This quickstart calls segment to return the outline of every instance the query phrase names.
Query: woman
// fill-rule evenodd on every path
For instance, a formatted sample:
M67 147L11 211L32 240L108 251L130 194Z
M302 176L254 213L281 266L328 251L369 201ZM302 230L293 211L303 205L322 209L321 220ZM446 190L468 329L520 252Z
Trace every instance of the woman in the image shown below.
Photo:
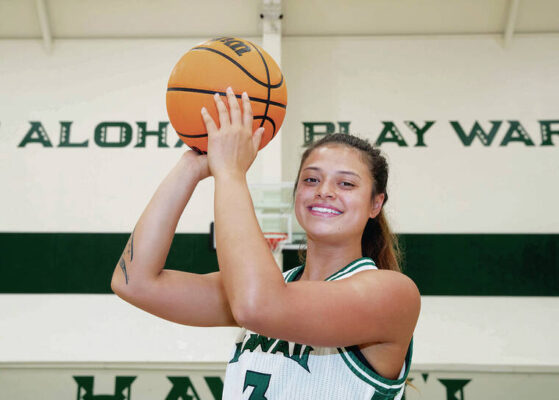
M161 184L138 222L113 275L112 288L123 299L151 313L178 323L197 326L243 326L227 368L223 399L401 399L411 360L411 340L420 310L420 293L411 280L399 272L391 237L381 209L386 200L387 165L383 157L366 142L348 135L330 135L305 152L297 178L295 194L295 210L298 221L307 233L306 264L281 275L261 232L254 212L245 176L257 153L263 128L252 131L252 113L248 96L243 93L240 107L232 89L227 88L229 110L217 94L215 100L219 115L219 127L204 108L201 113L208 131L208 156L186 152ZM210 175L214 175L216 236L219 272L202 275L162 269L178 220L197 183Z

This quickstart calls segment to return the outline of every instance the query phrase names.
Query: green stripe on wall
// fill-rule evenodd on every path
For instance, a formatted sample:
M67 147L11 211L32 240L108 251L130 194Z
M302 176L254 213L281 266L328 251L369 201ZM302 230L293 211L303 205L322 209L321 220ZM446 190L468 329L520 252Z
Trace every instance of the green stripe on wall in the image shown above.
M559 235L511 234L475 235L455 234L457 235L404 235L402 243L406 259L406 272L426 294L443 295L493 295L516 296L559 296Z
M112 273L128 240L130 233L123 234L117 233L106 234L92 233L0 233L0 293L111 293L110 284ZM169 268L201 273L217 271L217 259L215 251L210 250L209 234L176 234L165 265Z
M398 236L404 255L403 271L412 278L423 295L498 296L559 296L559 234L403 234ZM298 263L298 252L294 251L284 255L284 265L294 265Z
M409 234L400 236L401 245L405 253L404 271L415 281L423 295L559 296L559 234ZM0 293L110 293L110 281L113 270L128 239L129 234L63 233L0 233ZM166 264L170 268L200 273L217 271L217 257L210 244L210 236L206 234L176 234ZM284 256L284 267L289 268L299 264L296 251L285 251Z

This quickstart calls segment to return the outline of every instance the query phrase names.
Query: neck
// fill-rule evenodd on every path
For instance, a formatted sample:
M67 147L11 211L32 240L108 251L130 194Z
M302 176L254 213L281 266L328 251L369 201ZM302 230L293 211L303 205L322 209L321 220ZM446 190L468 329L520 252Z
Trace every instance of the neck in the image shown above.
M309 238L307 244L307 250L306 255L305 268L300 280L324 280L351 262L363 256L360 242L334 244L314 241Z

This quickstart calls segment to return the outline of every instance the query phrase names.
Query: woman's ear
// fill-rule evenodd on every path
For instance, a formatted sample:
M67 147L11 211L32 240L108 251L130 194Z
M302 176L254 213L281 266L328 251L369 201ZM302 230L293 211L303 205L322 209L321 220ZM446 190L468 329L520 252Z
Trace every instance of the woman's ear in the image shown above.
M384 193L380 193L382 194L375 195L372 201L371 207L371 211L369 216L370 218L374 218L379 214L382 209L383 203L384 203L385 195Z

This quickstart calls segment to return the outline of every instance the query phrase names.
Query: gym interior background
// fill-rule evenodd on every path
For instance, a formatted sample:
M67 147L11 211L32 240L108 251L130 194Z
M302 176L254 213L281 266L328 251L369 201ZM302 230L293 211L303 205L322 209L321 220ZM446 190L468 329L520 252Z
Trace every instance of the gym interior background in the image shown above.
M494 399L555 398L559 389L559 211L559 2L551 0L399 1L362 0L140 1L2 0L0 4L0 168L2 187L0 220L0 399L69 399L122 393L135 399L217 399L236 330L228 328L191 328L160 320L123 302L110 292L111 273L135 223L157 185L186 148L180 146L165 112L165 88L171 69L182 55L199 42L222 36L243 37L262 45L281 65L288 87L288 108L282 131L260 154L248 177L253 184L293 181L305 145L331 132L347 132L369 138L387 154L391 167L387 213L405 252L404 271L416 281L422 295L422 311L414 338L414 357L406 399ZM169 267L202 273L216 270L217 262L208 227L213 219L213 182L208 179L198 187L180 222L167 263ZM297 265L297 251L283 251L284 268Z

